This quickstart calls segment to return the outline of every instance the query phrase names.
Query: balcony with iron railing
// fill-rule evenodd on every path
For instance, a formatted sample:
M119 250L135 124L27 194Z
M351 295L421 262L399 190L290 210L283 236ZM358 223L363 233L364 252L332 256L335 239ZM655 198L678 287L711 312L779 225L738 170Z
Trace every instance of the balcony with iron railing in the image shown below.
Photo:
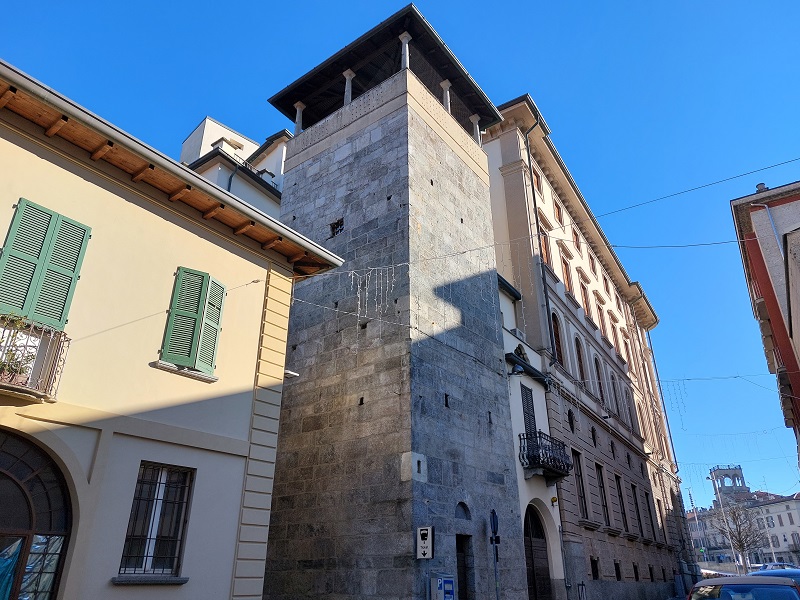
M573 467L573 462L564 443L551 437L540 430L534 434L519 433L520 444L519 459L525 471L525 478L536 475L543 475L549 485L562 479L567 476Z
M0 314L0 395L6 394L18 397L34 398L39 401L50 401L55 397L69 346L70 340L63 332L46 325L14 315Z

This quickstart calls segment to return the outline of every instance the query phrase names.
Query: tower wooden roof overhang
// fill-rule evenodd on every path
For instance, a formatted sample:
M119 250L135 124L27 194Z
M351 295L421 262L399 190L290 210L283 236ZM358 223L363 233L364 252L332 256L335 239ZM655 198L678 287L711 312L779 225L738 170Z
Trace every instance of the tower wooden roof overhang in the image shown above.
M442 80L449 80L452 85L451 92L464 102L468 111L480 117L480 127L485 128L500 122L502 118L497 109L414 5L409 4L270 98L269 102L290 119L295 120L295 103L302 102L305 106L303 113L303 125L306 129L344 106L345 80L343 73L349 69L356 73L353 83L352 96L354 98L384 81L399 71L401 63L401 44L398 37L405 32L410 33L412 43L411 70L415 71L414 53L421 53L427 65L433 67ZM438 97L441 90L430 90Z
M131 182L151 187L148 195L168 203L180 202L195 210L187 212L200 221L215 220L229 228L232 236L248 238L259 245L254 248L264 253L274 252L284 257L297 275L311 275L342 265L342 259L209 181L185 166L162 154L10 65L0 59L0 111L9 111L41 128L47 137L57 136L85 152L87 165L101 160L117 168L121 179L126 176Z

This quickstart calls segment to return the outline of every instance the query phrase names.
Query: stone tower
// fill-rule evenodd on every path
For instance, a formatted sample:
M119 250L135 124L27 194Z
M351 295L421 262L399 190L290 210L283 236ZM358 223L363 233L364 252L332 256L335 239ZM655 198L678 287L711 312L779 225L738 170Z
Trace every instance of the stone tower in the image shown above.
M409 5L273 97L270 102L296 121L296 136L287 147L281 220L345 258L345 266L328 276L312 277L298 284L292 308L287 368L301 375L285 384L281 414L264 596L275 599L329 596L339 598L426 598L431 575L444 572L456 577L463 598L494 597L494 550L490 543L490 511L499 515L499 576L502 598L526 598L525 565L497 291L498 281L494 258L487 157L479 144L479 128L497 122L501 116L415 7ZM417 528L434 527L433 558L416 559Z
M710 470L710 477L713 481L720 498L724 499L727 502L736 502L752 500L753 496L750 489L746 484L743 474L742 466L738 465L718 465ZM718 504L717 498L714 499L714 506Z

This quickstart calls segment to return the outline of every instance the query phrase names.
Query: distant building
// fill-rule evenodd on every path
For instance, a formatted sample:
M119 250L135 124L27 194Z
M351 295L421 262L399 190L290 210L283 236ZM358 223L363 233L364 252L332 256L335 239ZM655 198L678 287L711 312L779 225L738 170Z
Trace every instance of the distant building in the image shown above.
M290 300L294 278L328 270L342 260L297 233L0 60L0 235L5 239L0 257L0 595L4 598L128 598L143 594L153 599L261 598Z
M754 316L759 323L768 369L777 376L780 404L786 426L793 429L796 440L800 440L800 329L800 182L796 182L769 190L764 184L758 184L756 193L731 201L732 213Z
M762 562L787 562L800 565L800 493L787 497L779 497L764 501L754 503L753 507L757 515L757 523L759 530L763 530L767 538L767 543L757 552L753 553L751 560Z
M746 560L752 564L768 562L792 562L800 565L800 493L793 496L783 496L759 490L751 491L747 485L740 465L721 465L713 468L710 475L716 487L713 505L708 508L695 507L687 512L687 519L697 560L703 562L734 562L734 558L730 543L722 534L716 525L722 522L725 518L719 505L740 504L751 509L759 530L764 532L764 546L750 552Z

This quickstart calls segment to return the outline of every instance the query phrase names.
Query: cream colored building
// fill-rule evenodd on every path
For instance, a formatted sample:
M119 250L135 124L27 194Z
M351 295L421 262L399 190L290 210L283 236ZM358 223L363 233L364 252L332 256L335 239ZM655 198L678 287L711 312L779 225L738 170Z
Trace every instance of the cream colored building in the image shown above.
M287 142L294 136L287 130L282 130L270 136L260 145L245 136L207 116L183 142L180 161L213 183L276 219L280 216L280 197L283 184L283 170Z
M311 275L341 264L341 260L264 213L0 61L0 229L3 242L0 273L0 598L80 599L95 598L261 598L290 299L295 275Z
M493 219L498 273L517 294L512 306L506 299L503 317L507 351L523 357L520 382L510 381L512 411L520 452L518 465L522 513L534 513L544 526L548 557L528 554L529 568L547 573L542 564L545 559L555 586L561 577L570 599L584 589L587 597L642 598L660 599L681 591L691 578L691 555L674 454L659 391L648 333L659 321L640 285L630 279L548 136L549 130L529 95L498 106L505 120L486 130L483 147L489 157ZM555 457L567 458L569 468L552 469L553 459L540 449L547 446ZM552 543L559 523L563 532L563 546ZM529 139L532 162L528 162L526 135ZM510 366L521 362L506 354ZM526 547L530 543L526 521Z

